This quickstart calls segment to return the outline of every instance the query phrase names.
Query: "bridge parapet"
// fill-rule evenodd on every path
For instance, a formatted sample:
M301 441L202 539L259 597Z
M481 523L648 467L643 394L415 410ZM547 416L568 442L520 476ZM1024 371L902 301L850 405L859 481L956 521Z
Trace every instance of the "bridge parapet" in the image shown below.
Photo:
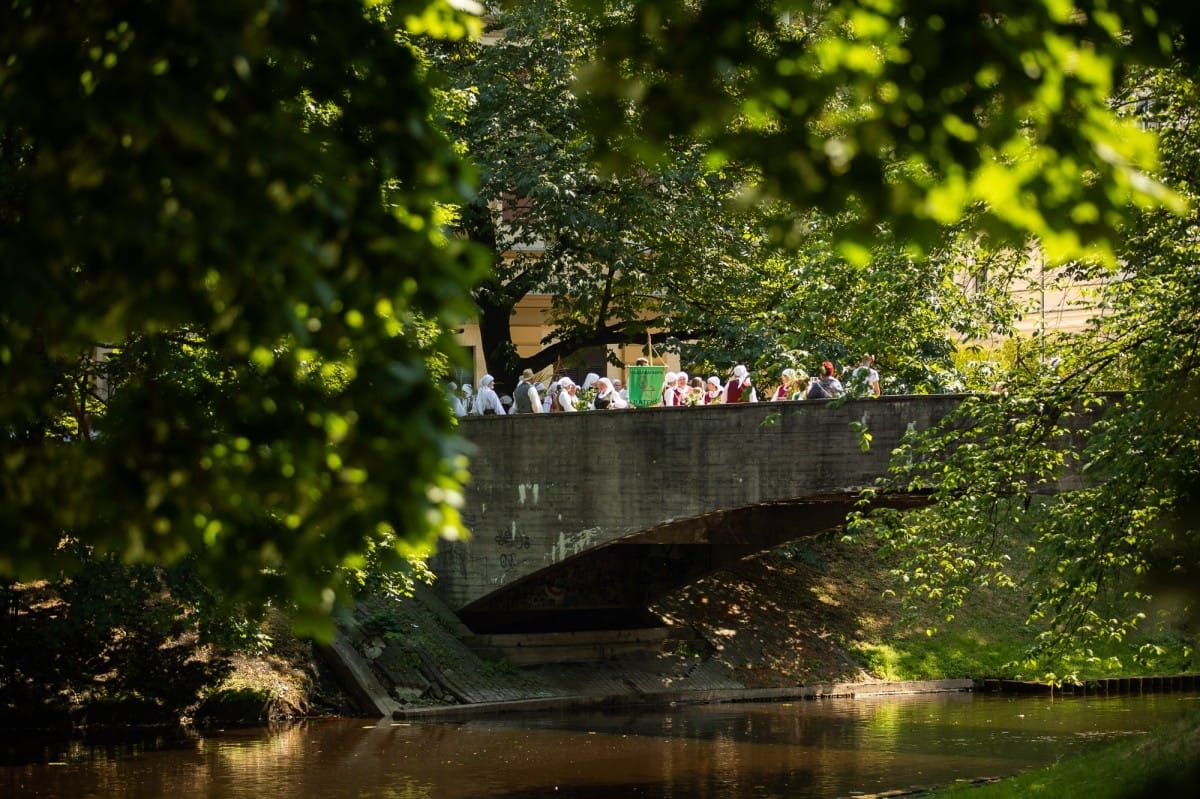
M941 395L833 402L813 401L466 419L462 431L476 447L464 513L470 541L442 543L431 565L438 578L435 591L472 626L492 630L555 627L551 617L574 616L563 626L611 625L613 612L631 613L665 590L750 553L840 524L854 497L886 471L891 453L907 430L929 428L961 404L960 396ZM873 436L869 450L860 448L859 424Z

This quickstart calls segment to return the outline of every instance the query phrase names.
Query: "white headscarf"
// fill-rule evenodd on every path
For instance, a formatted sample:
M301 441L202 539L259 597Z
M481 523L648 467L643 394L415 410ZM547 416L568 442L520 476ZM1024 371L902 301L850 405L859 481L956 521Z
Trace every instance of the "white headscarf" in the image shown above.
M478 392L470 411L471 415L486 415L487 411L492 410L498 415L506 415L506 411L492 387L495 379L489 374L484 374L478 382Z
M555 400L558 404L559 409L563 411L573 411L577 410L574 404L574 399L566 389L577 385L568 377L563 377L560 382L560 390L559 395Z
M543 412L549 412L552 408L557 399L557 395L560 387L560 380L556 379L551 382L548 388L545 392L542 399Z
M585 390L589 389L599 378L598 374L589 372L585 377L583 382L582 387Z
M733 372L734 377L738 379L745 379L748 375L748 370L743 364L739 364L734 367Z

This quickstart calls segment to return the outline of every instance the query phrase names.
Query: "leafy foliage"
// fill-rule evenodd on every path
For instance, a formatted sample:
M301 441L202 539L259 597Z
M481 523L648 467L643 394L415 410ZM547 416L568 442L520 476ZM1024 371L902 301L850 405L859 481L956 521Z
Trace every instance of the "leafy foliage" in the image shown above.
M528 4L503 19L514 45L425 47L429 38L458 38L480 27L442 1L230 0L212 6L105 0L54 5L13 0L0 13L0 429L1 574L41 578L71 565L60 544L77 539L93 554L172 563L195 553L198 578L234 601L273 598L299 609L314 630L351 574L379 555L384 571L439 534L456 536L464 463L437 375L455 351L449 332L477 306L492 362L517 369L506 327L515 299L533 290L552 293L561 346L538 354L547 365L566 350L669 328L682 340L739 326L766 330L762 351L915 339L902 353L911 365L949 351L923 320L939 318L964 331L982 323L976 309L945 305L947 272L909 257L935 253L945 227L975 212L954 251L967 252L978 229L1000 242L1035 233L1050 256L1121 252L1131 277L1112 297L1114 312L1077 357L1064 357L1064 409L1086 389L1133 374L1150 394L1126 403L1088 460L1109 492L1147 475L1158 493L1128 497L1130 536L1171 529L1192 542L1187 512L1195 495L1194 406L1153 401L1194 387L1195 219L1153 209L1193 190L1190 81L1131 86L1128 104L1109 105L1124 69L1173 54L1194 61L1194 3L1175 0L1149 7L1126 0L965 3L600 0ZM838 223L812 240L821 254L790 261L774 244L805 245L809 211ZM1127 111L1154 112L1168 159L1153 181L1155 132ZM496 268L485 278L481 249L447 232L452 224L490 252ZM1155 562L1165 549L1136 549L1123 567ZM1159 458L1148 471L1129 467L1131 451ZM804 319L791 339L770 314ZM494 225L494 202L513 212L507 228ZM1020 476L1016 447L999 489ZM1084 542L1083 514L1061 541ZM537 240L548 258L520 257ZM439 87L441 68L461 82Z
M708 141L715 163L756 163L763 171L758 193L837 214L850 202L862 203L855 236L843 237L843 253L861 264L875 224L886 221L902 239L927 242L939 228L982 206L981 229L1001 240L1017 241L1035 234L1054 260L1085 254L1090 244L1112 255L1120 244L1113 231L1129 217L1127 201L1158 202L1169 195L1145 173L1155 165L1154 138L1108 106L1124 66L1137 60L1163 64L1177 35L1194 25L1194 8L1183 0L1156 4L1153 10L1125 0L973 4L884 0L864 4L809 0L778 2L638 0L631 16L613 16L601 34L602 48L581 83L596 125L604 131L638 131L638 153L649 160L663 153L681 131ZM609 3L591 0L594 9Z
M880 229L866 264L852 264L836 252L837 221L809 214L802 249L780 254L747 270L740 285L730 283L723 307L710 301L706 309L713 334L702 341L680 343L683 360L704 372L724 373L741 361L766 380L776 379L781 368L794 367L814 375L823 360L831 360L840 374L850 370L866 352L875 353L888 393L932 393L960 388L946 370L960 337L982 337L1004 329L1014 312L1006 297L993 292L966 292L961 284L962 264L978 250L973 238L947 230L930 255L924 255Z
M926 365L946 359L953 346L946 329L979 329L981 311L970 303L951 277L960 266L962 244L944 245L935 260L883 231L874 231L867 265L848 262L836 245L858 214L857 202L835 214L801 211L765 196L747 196L766 189L756 162L722 161L699 136L674 136L654 164L637 161L641 131L617 130L612 138L600 138L584 124L588 96L579 96L577 75L595 60L605 21L579 13L563 3L517 3L495 17L489 43L444 49L435 57L459 91L447 109L448 125L481 170L480 194L461 218L465 234L495 251L495 273L474 292L488 371L502 376L559 363L581 349L607 344L652 342L661 350L679 350L686 365L721 374L740 361L773 371L813 353L840 362L856 362L863 351L889 351L884 363L895 390L929 390L940 387ZM548 332L542 350L519 357L509 325L516 304L531 293L549 297ZM771 224L786 219L793 247L783 250L769 235ZM599 159L606 146L634 156L610 170ZM616 4L604 20L627 18L637 4Z
M491 24L493 39L437 52L436 60L466 101L451 102L446 124L480 170L479 192L460 218L464 235L493 249L495 272L474 290L488 371L507 384L524 366L539 370L587 348L615 343L645 343L651 334L659 346L670 336L689 338L709 332L696 308L715 310L761 245L756 209L735 209L729 204L749 178L745 167L710 168L703 142L685 138L672 143L669 156L652 170L634 160L611 170L600 168L597 136L584 125L574 81L579 67L595 58L600 18L579 13L569 4L540 1L515 4L498 12ZM550 333L538 352L520 358L513 343L509 322L516 304L531 293L548 296Z
M172 722L227 670L221 657L196 657L204 643L238 644L239 628L215 609L217 603L186 565L169 570L146 565L124 566L112 554L95 559L74 543L64 548L77 562L73 578L22 587L6 582L0 588L4 603L3 634L0 645L0 707L7 713L70 708L86 713L88 708L117 700L142 702L150 715L143 720Z
M274 597L319 621L341 585L340 566L356 566L384 524L412 542L461 531L454 504L464 476L450 414L431 368L456 349L447 331L467 313L466 290L479 273L474 255L444 233L445 204L460 201L465 173L453 148L428 122L433 102L428 73L405 28L465 33L464 21L441 2L348 3L235 1L201 9L161 3L72 2L70 9L16 1L0 13L0 225L0 274L7 289L0 313L0 433L6 437L0 508L6 539L0 551L0 572L27 578L56 572L63 535L128 557L167 562L198 552L202 579L234 600ZM98 344L115 349L110 374L102 374L92 358Z
M932 491L936 506L903 519L877 517L857 522L907 554L898 576L915 596L931 599L949 613L976 584L1004 585L1010 574L1006 564L989 558L994 543L1009 525L1031 524L1036 571L1029 619L1046 630L1032 658L1069 646L1095 654L1103 646L1128 640L1132 629L1169 621L1191 633L1177 645L1188 658L1194 652L1197 615L1195 580L1200 571L1200 532L1195 511L1200 469L1195 363L1200 283L1197 279L1196 199L1192 182L1200 139L1194 111L1198 86L1193 66L1134 74L1124 96L1138 99L1124 107L1160 129L1164 155L1163 180L1188 198L1193 210L1184 216L1146 210L1130 228L1121 256L1124 280L1108 282L1101 313L1082 336L1052 342L1056 358L1040 366L1026 361L1007 377L1004 393L964 404L965 419L925 440L913 441L898 453L889 487ZM1099 388L1119 391L1103 422L1090 430L1076 464L1065 461L1060 447L1072 407L1096 401ZM1081 488L1043 506L1031 500L1038 482L1069 467L1083 480ZM1129 656L1152 659L1162 653L1152 646Z

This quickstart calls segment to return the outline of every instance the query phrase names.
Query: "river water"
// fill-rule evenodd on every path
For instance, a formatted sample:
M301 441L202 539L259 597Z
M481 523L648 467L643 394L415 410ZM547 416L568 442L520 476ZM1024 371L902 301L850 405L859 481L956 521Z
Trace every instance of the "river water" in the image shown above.
M272 799L282 797L381 799L495 799L648 797L652 799L794 799L839 797L991 776L1006 776L1128 736L1140 735L1187 712L1200 712L1200 698L1193 693L1119 697L1037 698L955 693L885 698L681 706L666 709L493 716L462 722L380 722L340 719L313 721L278 729L251 729L122 745L6 743L0 767L0 797L172 799Z

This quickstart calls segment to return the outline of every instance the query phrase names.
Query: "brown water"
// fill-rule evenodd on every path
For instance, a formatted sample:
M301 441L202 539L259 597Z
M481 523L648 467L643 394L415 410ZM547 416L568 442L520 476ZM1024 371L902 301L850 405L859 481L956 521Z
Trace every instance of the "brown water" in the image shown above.
M128 797L132 799L342 797L361 799L429 799L646 797L668 799L741 799L833 797L949 782L956 779L1008 775L1127 736L1138 735L1184 713L1200 711L1200 697L1188 693L1112 698L1006 698L973 694L942 694L903 698L683 706L665 710L489 717L462 723L325 720L274 730L230 731L187 739L105 747L75 743L65 746L8 745L0 772L0 797Z

